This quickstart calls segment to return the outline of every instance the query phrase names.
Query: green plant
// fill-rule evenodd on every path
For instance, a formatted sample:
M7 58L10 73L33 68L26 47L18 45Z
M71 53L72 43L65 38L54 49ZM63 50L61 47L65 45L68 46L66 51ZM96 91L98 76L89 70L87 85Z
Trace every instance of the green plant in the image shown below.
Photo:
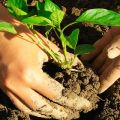
M64 32L68 27L81 22L90 22L96 24L111 26L119 26L120 24L120 14L117 13L113 11L100 8L92 9L86 11L79 16L74 22L70 23L62 28L61 27L61 23L64 18L65 14L66 13L62 11L59 6L58 6L50 0L46 0L42 3L38 1L36 5L37 12L35 15L35 11L29 11L28 9L27 0L8 0L6 6L7 4L8 11L15 17L22 22L27 25L30 30L31 30L38 41L38 43L37 44L41 46L47 53L51 55L51 56L57 64L63 68L71 68L72 65L75 58L79 55L87 54L95 49L92 45L86 44L84 44L78 45L79 30L78 28L72 31L70 35L68 36L65 35ZM44 26L49 28L46 32L46 36L48 36L49 32L53 29L55 33L61 42L63 48L64 56L64 60L62 60L58 54L53 51L52 50L52 49L44 45L44 44L38 37L35 30L34 29L34 25L40 26ZM74 57L73 59L69 59L67 56L67 47L72 48L74 53ZM10 32L16 33L15 32L15 30L12 25L11 30L7 30Z

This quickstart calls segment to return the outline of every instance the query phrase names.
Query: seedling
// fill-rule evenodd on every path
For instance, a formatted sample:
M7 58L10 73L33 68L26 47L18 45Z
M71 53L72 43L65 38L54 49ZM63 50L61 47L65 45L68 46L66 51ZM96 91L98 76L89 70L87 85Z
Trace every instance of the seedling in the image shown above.
M81 22L90 22L95 24L111 26L119 26L120 24L120 14L110 10L100 8L92 9L86 11L79 16L76 20L69 24L61 28L61 22L63 21L65 14L65 12L61 10L59 6L58 6L50 0L46 0L42 3L39 1L38 0L36 6L37 14L35 14L35 11L28 11L28 9L27 0L8 0L6 5L7 5L8 10L12 15L25 24L26 24L36 38L37 40L37 44L41 46L54 60L59 66L65 69L66 68L71 68L75 58L79 55L87 54L95 49L93 46L88 44L84 44L78 45L78 39L80 30L78 28L73 30L69 36L65 36L64 32L68 27ZM60 59L62 58L50 48L43 43L39 38L36 31L34 29L34 25L41 26L49 27L49 28L46 32L46 36L48 36L48 35L51 30L54 30L55 33L61 42L63 49L64 56L64 60ZM0 23L0 30L2 29L15 34L16 32L13 26L8 23L3 22L5 23L4 24ZM72 59L70 59L67 57L68 51L67 49L68 47L72 49L73 49L74 54L74 58ZM2 24L2 28L1 26Z

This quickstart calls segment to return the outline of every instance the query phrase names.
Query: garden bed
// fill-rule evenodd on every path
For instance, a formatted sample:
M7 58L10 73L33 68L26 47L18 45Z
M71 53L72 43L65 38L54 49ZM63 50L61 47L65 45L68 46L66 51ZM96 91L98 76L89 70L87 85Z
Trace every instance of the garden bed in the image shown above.
M81 118L80 116L79 120L119 120L120 118L120 80L119 80L103 94L99 95L99 97L96 96L98 91L97 91L99 87L99 81L97 75L93 73L93 71L86 64L86 68L84 68L84 69L77 65L78 69L82 72L74 72L76 73L69 71L64 71L58 70L58 73L54 74L48 73L57 80L63 83L63 84L66 88L65 94L63 95L70 95L68 94L72 91L69 91L70 89L78 94L80 96L84 97L90 101L92 102L92 108L96 108L97 109L91 111L87 113L81 113ZM63 24L65 24L73 20L78 16L80 15L80 13L88 9L93 8L105 8L120 12L120 1L112 0L103 0L99 1L95 0L67 0L52 0L56 3L61 6L62 6L63 10L67 13L65 20L64 19ZM27 115L17 110L7 97L1 91L0 94L0 120L38 120L42 118L39 118ZM66 30L66 34L69 34L73 28L79 27L80 29L80 37L79 42L82 43L93 43L97 40L102 37L104 33L108 31L109 27L104 27L102 26L85 23L82 24L73 26L68 30ZM55 35L51 33L49 37L51 40L55 42L56 37ZM98 106L97 108L96 104L96 103L99 99ZM44 34L44 30L40 31L40 32ZM93 93L90 91L95 91L92 95L89 93ZM48 69L44 71L52 71ZM84 93L87 92L87 95ZM89 64L91 63L86 63ZM65 77L64 79L62 78Z

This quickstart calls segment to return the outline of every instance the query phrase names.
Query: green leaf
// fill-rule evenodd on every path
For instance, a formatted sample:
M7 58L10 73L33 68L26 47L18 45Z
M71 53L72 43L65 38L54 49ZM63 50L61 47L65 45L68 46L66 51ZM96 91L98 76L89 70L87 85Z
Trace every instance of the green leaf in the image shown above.
M7 0L7 8L10 13L15 17L20 20L26 17L27 15L28 17L28 12L27 14L28 9L27 4L27 0Z
M44 3L40 2L39 0L36 5L38 16L40 16L44 14Z
M37 11L38 16L43 16L47 18L49 18L51 14L51 12L47 11L44 10L44 3L39 1L38 1L36 5Z
M71 34L67 37L67 46L68 46L73 49L75 49L78 41L79 31L79 29L74 29L76 30L73 30Z
M87 54L95 50L95 47L91 46L93 45L87 44L82 44L78 46L77 46L75 50L74 51L75 54L78 55L82 55Z
M53 12L50 16L50 18L55 26L60 26L60 24L62 21L64 17L65 13L61 10L57 10Z
M80 16L76 19L76 22L90 22L96 24L104 25L111 26L119 26L120 24L120 14L110 10L97 8L98 9L92 9L88 10L85 12Z
M14 6L26 12L27 12L28 9L27 4L27 0L7 0L7 7L11 9L13 9L13 5Z
M62 45L63 48L66 48L67 41L66 38L63 33L61 33L60 38Z
M13 6L13 10L14 12L13 13L16 18L20 20L26 17L27 15L27 13L20 9L15 6Z
M53 12L57 10L60 10L60 8L54 3L50 0L45 0L44 10L46 11Z
M17 33L13 25L7 22L0 22L0 29L1 31L5 31L15 34Z
M44 17L40 16L31 16L33 17L29 17L22 20L23 23L31 25L36 25L45 26L52 25L52 22L48 19Z

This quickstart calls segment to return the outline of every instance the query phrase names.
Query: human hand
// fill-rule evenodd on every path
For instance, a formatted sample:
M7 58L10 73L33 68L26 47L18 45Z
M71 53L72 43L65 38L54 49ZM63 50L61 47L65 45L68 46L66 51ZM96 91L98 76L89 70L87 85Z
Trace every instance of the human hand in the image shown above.
M92 53L81 57L82 60L84 61L88 61L92 59L94 59L92 65L100 75L100 80L101 84L100 88L99 93L101 93L103 92L111 86L114 82L120 78L120 27L114 27L106 33L103 38L97 41L94 45L96 47L96 51L95 51Z
M2 20L6 20L14 25L16 29L20 36L11 34L6 32L0 32L0 38L1 36L0 45L0 87L10 98L17 107L21 110L28 113L42 117L50 117L50 116L57 119L65 118L69 117L70 114L72 114L72 110L63 107L63 106L67 106L74 109L81 110L84 106L89 107L90 105L89 101L76 95L75 98L73 98L69 99L63 96L62 95L62 91L64 88L61 84L56 81L48 76L47 74L42 71L42 67L43 63L48 61L49 59L48 55L40 48L33 43L33 40L35 40L35 38L25 25L24 25L10 16L9 15L9 19L7 18L6 11L2 6L2 13L0 13L0 16L2 16L6 15L6 16L1 18ZM54 51L58 52L59 48L55 45L53 43L49 42L40 34L39 35L40 39L42 39L49 44L49 45ZM49 100L53 101L52 106L50 101ZM76 107L75 109L75 105L76 103Z

